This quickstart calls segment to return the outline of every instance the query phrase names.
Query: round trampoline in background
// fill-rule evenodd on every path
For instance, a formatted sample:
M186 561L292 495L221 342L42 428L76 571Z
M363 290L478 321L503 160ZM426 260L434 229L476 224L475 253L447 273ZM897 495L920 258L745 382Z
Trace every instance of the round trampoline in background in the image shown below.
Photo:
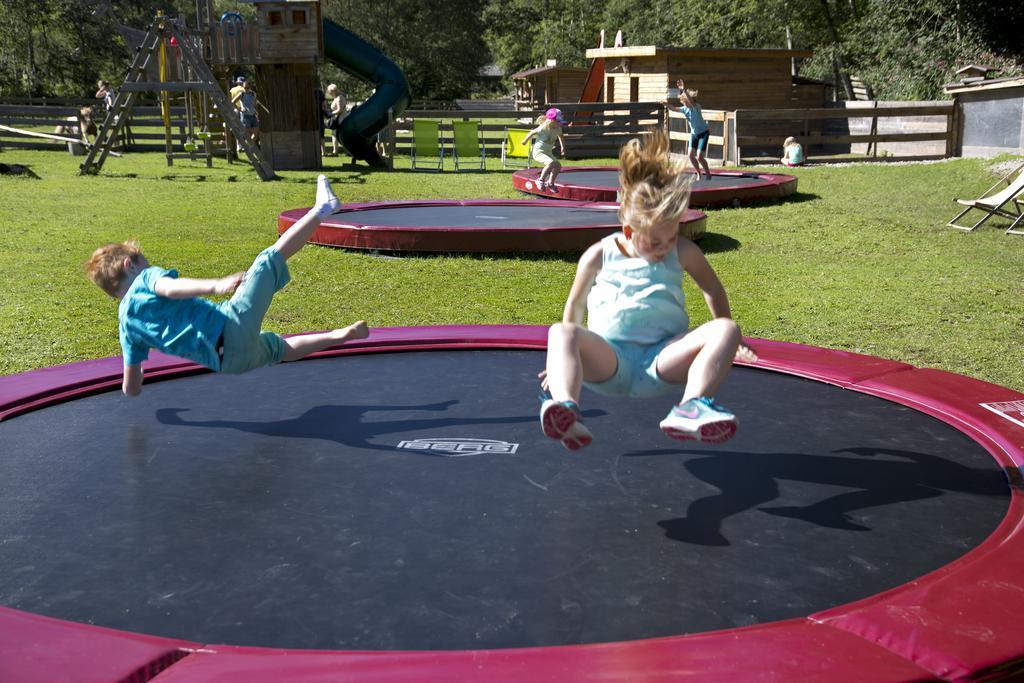
M316 244L366 250L424 252L581 252L605 236L622 228L617 216L618 204L593 202L565 202L553 200L438 200L396 201L346 204L322 223L309 241ZM705 213L690 209L680 220L680 234L696 240L705 233ZM282 233L303 216L307 209L295 209L279 214L278 229Z
M540 434L536 376L544 361L546 327L452 327L374 329L370 338L300 361L229 378L153 352L140 398L120 396L121 358L107 358L0 378L0 681L63 680L179 683L357 680L385 681L454 680L835 681L1008 680L1023 673L1024 623L1021 477L1024 394L969 378L857 354L754 338L758 364L734 368L718 397L741 419L737 437L720 446L671 441L656 426L676 396L623 401L585 394L584 415L596 441L574 454Z
M776 200L794 193L797 188L797 178L788 175L747 171L713 170L711 179L704 179L693 183L690 203L691 207L738 206L747 202ZM540 189L537 182L541 170L536 168L518 170L512 174L513 185L517 190L534 195L578 201L617 202L620 188L617 166L593 167L563 167L556 181L558 193Z

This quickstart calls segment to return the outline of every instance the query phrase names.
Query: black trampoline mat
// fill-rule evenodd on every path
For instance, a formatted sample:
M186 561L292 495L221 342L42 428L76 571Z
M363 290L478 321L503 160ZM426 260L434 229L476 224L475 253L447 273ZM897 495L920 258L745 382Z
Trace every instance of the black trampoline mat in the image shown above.
M478 205L448 204L426 205L384 207L363 210L341 211L332 215L328 221L343 221L350 220L360 225L425 227L531 229L546 227L588 227L614 225L618 224L617 207L604 208L588 207L584 208L553 205L537 206L508 204Z
M732 372L718 398L740 416L739 435L721 447L685 444L665 438L656 425L675 399L607 399L585 392L583 406L596 442L574 455L539 434L536 374L545 357L538 351L423 351L309 360L233 377L209 374L149 384L136 400L108 392L0 422L0 605L69 620L208 643L326 649L448 649L556 645L627 640L734 627L801 616L903 584L961 556L992 532L1006 512L1010 493L1001 468L977 443L937 420L893 403L786 375L741 368Z

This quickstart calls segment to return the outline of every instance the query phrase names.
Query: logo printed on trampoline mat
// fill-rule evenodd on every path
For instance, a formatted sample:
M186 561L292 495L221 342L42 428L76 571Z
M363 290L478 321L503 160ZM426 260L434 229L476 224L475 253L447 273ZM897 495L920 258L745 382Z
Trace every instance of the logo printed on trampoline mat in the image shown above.
M980 406L999 415L1005 419L1021 427L1024 427L1024 400L1001 402L979 403Z
M419 451L425 454L446 457L461 457L484 454L516 454L520 444L497 440L470 438L423 438L425 439L403 440L396 445L398 449Z

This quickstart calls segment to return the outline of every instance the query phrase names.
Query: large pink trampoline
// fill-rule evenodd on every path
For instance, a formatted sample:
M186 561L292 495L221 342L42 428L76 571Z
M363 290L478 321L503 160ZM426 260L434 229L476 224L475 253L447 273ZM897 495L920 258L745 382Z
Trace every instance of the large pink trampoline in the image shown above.
M418 200L343 204L341 209L326 219L311 238L311 243L352 249L396 252L581 252L606 235L621 229L617 215L618 205L608 202L566 202L554 200ZM680 233L692 239L699 239L705 233L705 213L690 208L680 221ZM303 215L306 209L284 211L278 218L279 232L283 232Z
M106 358L0 378L0 681L7 683L417 682L738 681L831 683L1019 680L1024 673L1023 393L957 375L846 352L752 338L761 361L734 369L719 396L742 420L736 439L717 447L668 441L656 423L674 397L618 401L587 394L583 409L596 441L584 453L570 454L539 434L536 372L543 364L547 328L526 325L375 329L368 339L306 360L237 377L220 376L178 359L152 354L144 394L133 400L120 396L121 358Z
M796 192L797 180L794 176L750 171L713 170L711 179L700 180L693 185L690 205L694 207L735 206L754 201L776 200ZM512 176L513 186L520 191L530 194L567 200L615 202L620 189L617 167L581 166L563 168L556 181L558 193L540 189L536 181L541 169L533 168L516 171Z

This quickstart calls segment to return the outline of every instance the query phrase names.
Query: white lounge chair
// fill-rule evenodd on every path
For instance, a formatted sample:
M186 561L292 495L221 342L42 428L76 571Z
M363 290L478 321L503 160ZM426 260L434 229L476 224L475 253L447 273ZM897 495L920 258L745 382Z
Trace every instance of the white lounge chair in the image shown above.
M974 200L955 199L957 203L966 207L946 225L968 232L973 231L993 216L999 216L1013 220L1006 232L1008 234L1024 235L1024 230L1018 230L1017 226L1024 220L1024 163L1002 178L979 198ZM984 215L974 224L970 226L960 225L956 222L972 210L982 211ZM1005 188L997 189L1005 183Z

